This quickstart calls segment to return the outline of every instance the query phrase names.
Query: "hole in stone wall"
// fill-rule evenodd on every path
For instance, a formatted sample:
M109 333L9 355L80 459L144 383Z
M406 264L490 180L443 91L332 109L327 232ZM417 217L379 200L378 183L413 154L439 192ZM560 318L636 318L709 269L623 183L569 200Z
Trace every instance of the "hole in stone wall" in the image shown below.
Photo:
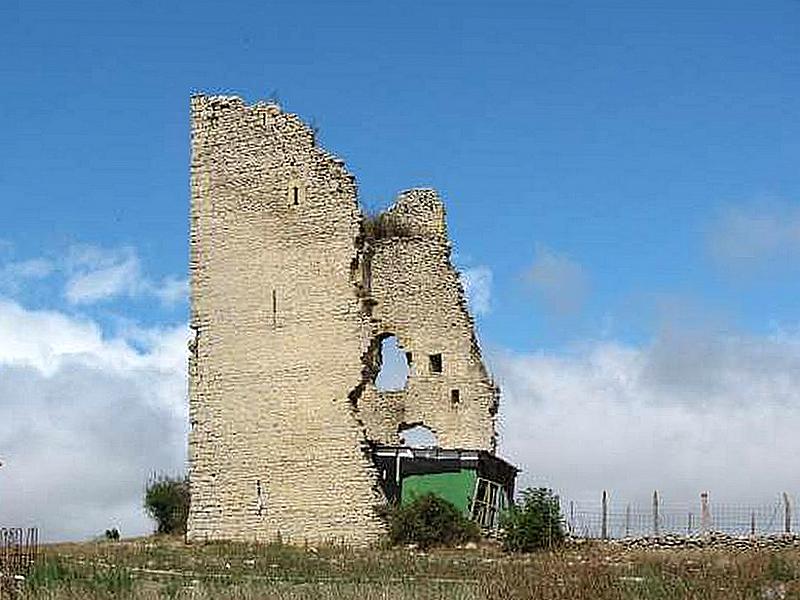
M429 428L422 424L418 424L411 427L400 429L401 445L418 448L425 447L438 447L438 441L434 432Z
M382 340L379 354L380 370L375 380L375 386L380 391L394 391L403 390L406 386L409 373L408 365L403 351L396 336L390 335Z
M413 361L413 357L412 352L408 351L405 353L406 361L409 367L411 366Z
M442 355L440 354L429 354L430 368L431 373L442 373L443 368Z
M192 337L189 342L189 349L191 353L196 356L198 349L198 345L200 334L199 326L195 325L190 325L190 329L192 330Z
M293 201L293 205L297 206L299 203L299 188L295 186L292 190Z
M457 389L452 389L451 392L451 404L456 405L460 403L460 391Z

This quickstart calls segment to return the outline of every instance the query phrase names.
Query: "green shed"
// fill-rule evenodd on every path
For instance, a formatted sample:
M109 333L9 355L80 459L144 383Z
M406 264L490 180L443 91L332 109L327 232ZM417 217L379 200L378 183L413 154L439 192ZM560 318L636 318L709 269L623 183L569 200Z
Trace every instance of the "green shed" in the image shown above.
M494 455L482 450L427 448L379 445L372 448L373 461L379 470L384 493L391 502L403 504L427 493L433 493L450 502L486 530L496 530L499 524L499 515L513 500L515 479L519 469Z

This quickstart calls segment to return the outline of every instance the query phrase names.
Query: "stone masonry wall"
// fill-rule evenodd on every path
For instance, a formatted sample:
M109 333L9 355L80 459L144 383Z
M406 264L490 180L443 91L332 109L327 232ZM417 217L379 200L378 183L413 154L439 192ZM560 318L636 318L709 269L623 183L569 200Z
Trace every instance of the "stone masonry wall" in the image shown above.
M451 263L442 203L432 190L406 192L384 217L396 220L397 227L381 237L369 236L358 204L355 180L341 161L316 146L312 129L274 104L245 105L239 97L192 97L192 138L190 263L192 298L191 325L195 333L190 355L190 434L189 445L191 501L188 536L190 540L238 539L268 541L278 536L295 542L337 540L363 545L377 540L386 528L376 509L386 502L369 455L370 443L396 441L400 428L423 422L438 434L440 444L493 450L497 392L482 364L462 290ZM406 391L385 394L373 389L381 337L393 332L416 357ZM425 370L431 353L442 353L444 371L436 375ZM460 390L454 403L451 389Z
M450 261L451 246L447 236L444 206L434 190L410 190L402 194L386 214L396 234L371 241L371 297L374 302L373 315L376 339L390 334L396 336L404 351L412 353L408 380L404 391L379 392L372 383L367 388L360 406L371 439L385 443L398 443L400 429L419 424L425 425L436 434L441 447L495 450L494 416L497 410L498 393L483 364L459 278ZM432 369L430 355L441 355L441 374Z
M609 546L637 550L652 550L659 551L709 549L729 551L734 552L760 550L777 551L800 548L800 535L791 533L787 534L759 535L734 535L718 532L711 532L704 534L687 536L674 534L648 537L633 537L609 540L592 540L580 538L568 538L566 544L573 547L579 547L583 545L601 543Z

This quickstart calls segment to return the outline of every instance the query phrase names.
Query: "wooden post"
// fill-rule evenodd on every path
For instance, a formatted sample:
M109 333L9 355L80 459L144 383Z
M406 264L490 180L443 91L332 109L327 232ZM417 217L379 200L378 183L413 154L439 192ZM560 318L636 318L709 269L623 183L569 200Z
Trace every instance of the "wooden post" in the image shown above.
M657 489L653 494L653 502L652 506L653 518L653 532L655 537L658 537L660 534L659 519L659 499Z
M570 524L569 529L571 534L574 534L575 529L574 510L574 501L570 500Z
M625 536L630 538L631 515L631 508L630 504L626 504L625 523Z
M693 524L693 515L690 511L688 514L687 529L687 535L691 535Z
M756 522L755 511L751 511L751 516L750 533L752 537L755 537L756 533Z
M788 494L785 492L783 493L784 511L784 533L789 534L791 533L791 506Z
M710 530L711 520L709 505L709 494L707 491L701 493L701 529L702 533L706 533Z
M605 540L608 538L608 531L607 527L608 523L608 496L606 491L604 490L602 494L602 511L601 534L601 538Z

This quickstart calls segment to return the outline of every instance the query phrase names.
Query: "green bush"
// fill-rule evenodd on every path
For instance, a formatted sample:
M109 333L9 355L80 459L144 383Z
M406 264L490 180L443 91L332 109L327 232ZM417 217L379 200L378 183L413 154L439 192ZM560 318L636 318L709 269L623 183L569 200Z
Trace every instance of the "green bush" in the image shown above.
M146 488L144 506L148 515L157 522L157 533L170 534L181 534L186 532L189 504L189 488L187 478L171 477L164 475L151 477Z
M393 544L408 544L413 543L424 549L434 546L450 546L480 539L480 531L477 525L466 517L451 503L432 493L428 493L416 498L408 504L397 507L390 514L390 538Z
M522 492L522 501L505 512L501 520L501 524L504 548L508 551L517 552L529 552L543 548L550 548L558 545L563 542L565 535L558 496L554 495L551 489L544 488L528 488Z

